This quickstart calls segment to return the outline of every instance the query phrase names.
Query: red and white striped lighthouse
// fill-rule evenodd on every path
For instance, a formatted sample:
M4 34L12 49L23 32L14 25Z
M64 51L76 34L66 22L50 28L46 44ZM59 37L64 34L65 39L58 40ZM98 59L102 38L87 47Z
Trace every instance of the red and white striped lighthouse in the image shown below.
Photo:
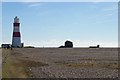
M21 41L20 28L19 18L16 16L14 19L13 28L13 32L12 43L12 47L17 48L17 47L21 47Z

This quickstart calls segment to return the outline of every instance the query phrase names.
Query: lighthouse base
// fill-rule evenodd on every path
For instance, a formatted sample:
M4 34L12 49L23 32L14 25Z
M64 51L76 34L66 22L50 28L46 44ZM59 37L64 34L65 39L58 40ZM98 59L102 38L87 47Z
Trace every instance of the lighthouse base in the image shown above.
M22 46L20 37L13 37L12 42L12 47L17 48L23 47Z

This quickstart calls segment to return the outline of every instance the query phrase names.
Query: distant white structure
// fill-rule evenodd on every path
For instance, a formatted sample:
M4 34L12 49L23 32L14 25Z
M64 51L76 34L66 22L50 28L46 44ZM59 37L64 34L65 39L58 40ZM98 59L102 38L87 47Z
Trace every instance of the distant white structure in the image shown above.
M17 48L22 47L21 40L20 27L19 18L16 16L14 19L13 27L13 31L12 42L12 47Z

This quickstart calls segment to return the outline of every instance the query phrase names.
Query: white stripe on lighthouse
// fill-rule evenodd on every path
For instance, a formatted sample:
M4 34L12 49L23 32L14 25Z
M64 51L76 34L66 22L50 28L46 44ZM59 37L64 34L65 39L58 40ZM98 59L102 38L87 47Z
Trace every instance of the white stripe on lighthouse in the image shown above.
M19 32L19 27L17 26L15 27L14 25L14 30L12 31L17 32Z

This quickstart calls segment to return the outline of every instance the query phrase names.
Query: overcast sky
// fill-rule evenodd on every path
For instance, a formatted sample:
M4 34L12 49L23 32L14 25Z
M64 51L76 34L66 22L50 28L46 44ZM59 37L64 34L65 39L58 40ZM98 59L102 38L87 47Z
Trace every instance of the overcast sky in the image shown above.
M118 45L117 41L118 39L118 12L117 8L118 10L117 2L68 2L5 2L8 0L3 0L6 1L2 3L2 42L5 43L11 43L12 37L13 25L13 20L15 16L19 16L21 25L20 28L22 38L22 42L24 42L26 46L27 45L31 45L39 47L57 47L61 45L64 45L65 40L69 40L73 41L74 46L77 47L87 47L90 45L95 45L99 44L103 47L114 47ZM96 0L98 1L106 1L104 0ZM94 1L96 1L95 0L91 0Z

